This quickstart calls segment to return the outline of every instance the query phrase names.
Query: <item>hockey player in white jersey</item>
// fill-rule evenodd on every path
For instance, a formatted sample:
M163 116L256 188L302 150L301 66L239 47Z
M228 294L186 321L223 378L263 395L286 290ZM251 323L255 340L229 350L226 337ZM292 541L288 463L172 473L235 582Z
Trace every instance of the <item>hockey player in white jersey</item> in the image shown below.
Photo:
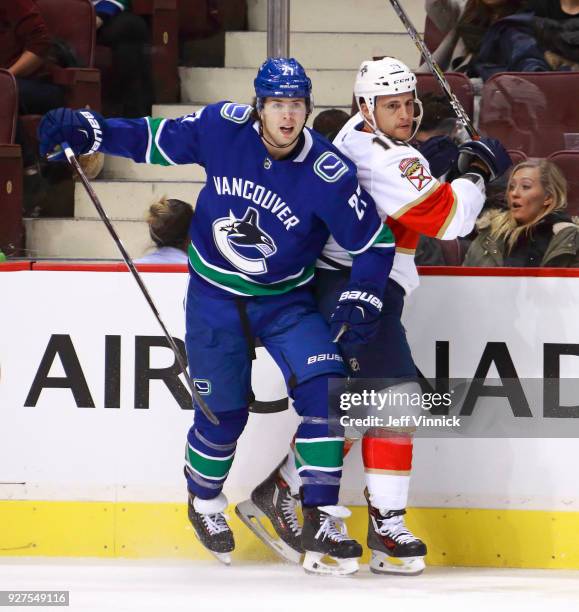
M450 183L441 183L431 174L427 160L409 144L420 123L422 108L416 94L416 77L401 61L388 57L380 60L363 62L356 77L354 93L360 111L337 134L334 144L357 165L360 184L373 196L382 219L390 226L397 241L393 268L384 296L378 334L366 345L341 342L341 349L354 378L395 380L394 392L420 393L416 369L401 321L404 298L420 284L413 256L421 234L442 239L452 239L470 233L485 201L485 185L506 170L512 164L508 154L498 141L484 138L478 141L468 141L460 146L458 164L461 175ZM371 570L376 573L419 574L424 568L425 544L407 529L403 519L407 503L412 459L412 432L373 427L364 433L362 443L368 510L368 547L372 550ZM295 500L299 482L296 466L301 464L293 449L276 470L253 491L251 500L240 505L244 511L258 515L261 509L270 519L276 504L279 510L272 523L279 538L299 556L295 537L286 537L287 533L296 531ZM352 259L331 237L318 263L316 287L319 308L327 319L331 318L331 305L347 284ZM279 552L280 544L278 540L271 546Z

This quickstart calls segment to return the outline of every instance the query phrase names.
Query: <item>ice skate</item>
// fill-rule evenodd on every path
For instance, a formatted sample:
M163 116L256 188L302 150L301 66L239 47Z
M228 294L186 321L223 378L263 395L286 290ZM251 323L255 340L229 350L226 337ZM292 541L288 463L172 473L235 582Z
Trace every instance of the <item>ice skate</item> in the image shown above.
M188 504L188 516L196 536L203 546L213 554L218 560L226 565L231 565L231 553L235 546L233 534L227 523L224 511L227 505L227 500L222 493L212 500L203 500L190 493Z
M427 552L426 545L406 528L403 516L406 512L405 510L391 510L384 513L371 505L367 488L365 494L368 504L368 511L369 515L367 544L371 552L370 570L374 573L381 574L395 574L416 575L421 574L425 567L424 558Z
M292 563L298 564L304 551L301 542L302 529L299 523L297 512L299 501L297 497L292 495L288 484L280 473L281 464L265 480L252 491L250 500L243 501L236 506L236 513L246 526L269 547L282 558ZM269 526L270 521L273 531Z
M362 547L359 543L348 536L344 519L350 516L350 510L340 506L303 507L304 521L302 536L302 544L305 551L303 566L306 572L316 574L337 575L342 576L356 573L359 568L358 559L362 554Z

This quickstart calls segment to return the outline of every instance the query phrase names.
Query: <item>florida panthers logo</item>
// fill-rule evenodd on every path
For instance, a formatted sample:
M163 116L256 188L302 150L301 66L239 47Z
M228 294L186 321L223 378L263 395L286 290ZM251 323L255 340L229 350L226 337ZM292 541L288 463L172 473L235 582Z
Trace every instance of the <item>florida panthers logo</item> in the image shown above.
M272 238L259 227L259 214L255 208L248 208L242 219L237 219L230 210L230 216L218 219L213 224L213 234L216 245L223 256L237 269L248 274L263 274L267 272L266 258L274 254L277 248Z

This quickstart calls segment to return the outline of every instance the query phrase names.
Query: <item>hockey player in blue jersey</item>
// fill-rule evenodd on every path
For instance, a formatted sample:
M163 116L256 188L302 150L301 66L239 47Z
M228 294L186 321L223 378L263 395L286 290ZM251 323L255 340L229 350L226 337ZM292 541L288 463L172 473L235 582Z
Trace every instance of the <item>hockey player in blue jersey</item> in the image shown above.
M255 78L256 107L222 101L179 119L105 119L91 111L54 110L44 116L39 129L42 154L49 153L64 141L78 154L100 151L142 162L166 165L200 163L207 172L207 183L200 194L190 232L189 257L190 279L186 303L186 344L190 373L200 393L221 421L219 426L212 425L198 409L188 435L185 471L189 496L189 518L201 543L226 563L235 543L224 514L227 502L222 489L235 455L236 443L244 428L252 398L250 383L253 337L259 337L282 371L301 421L294 441L299 453L304 526L301 536L305 570L321 573L353 573L362 547L347 535L343 520L349 512L337 505L342 463L343 432L328 409L328 379L347 375L343 361L332 339L345 324L347 340L367 341L375 330L394 251L392 233L381 221L371 197L358 185L355 166L332 145L304 126L312 107L311 83L301 65L294 59L276 58L265 61ZM337 304L331 328L317 311L309 285L314 273L314 265L330 235L353 256L351 281ZM339 562L335 566L323 563L326 554Z

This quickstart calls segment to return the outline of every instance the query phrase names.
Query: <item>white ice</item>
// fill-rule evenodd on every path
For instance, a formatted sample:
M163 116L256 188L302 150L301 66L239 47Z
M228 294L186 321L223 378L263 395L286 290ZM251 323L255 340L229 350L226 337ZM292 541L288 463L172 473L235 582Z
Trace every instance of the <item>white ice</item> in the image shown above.
M300 612L305 611L326 612L430 612L434 610L474 612L483 611L535 612L579 611L579 571L460 568L427 568L423 575L416 577L372 575L364 565L356 576L344 578L306 575L298 566L267 563L238 563L228 567L212 562L102 560L6 559L0 559L0 590L70 590L70 607L53 609L105 612L151 611L226 612Z

